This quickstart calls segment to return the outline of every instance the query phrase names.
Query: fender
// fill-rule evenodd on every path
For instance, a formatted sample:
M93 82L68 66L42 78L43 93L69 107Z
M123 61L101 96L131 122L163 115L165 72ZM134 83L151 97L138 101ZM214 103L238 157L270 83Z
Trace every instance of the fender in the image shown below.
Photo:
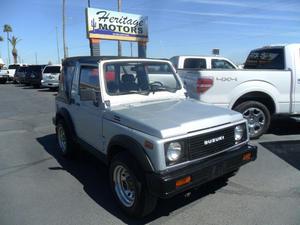
M231 91L229 99L231 99L229 106L230 110L234 106L235 102L242 96L248 93L253 92L261 92L266 94L270 96L273 100L275 104L275 112L276 114L279 110L278 97L280 94L276 88L271 84L267 82L263 81L248 81L250 82L246 82L242 83L236 87Z
M77 136L72 119L67 109L63 108L60 108L58 112L56 114L55 121L55 125L56 125L59 118L61 118L66 122L72 137L73 137L74 140L78 139L77 138Z
M154 168L149 158L141 144L131 137L124 135L117 135L111 139L107 149L108 149L107 154L107 158L109 162L115 152L114 151L115 147L118 148L126 149L138 162L141 167L142 167L144 171L149 172L153 172Z

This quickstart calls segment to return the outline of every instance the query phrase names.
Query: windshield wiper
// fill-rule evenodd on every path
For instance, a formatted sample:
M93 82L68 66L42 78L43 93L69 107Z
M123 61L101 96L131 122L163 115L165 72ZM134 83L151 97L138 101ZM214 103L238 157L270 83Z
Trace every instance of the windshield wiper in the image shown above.
M150 90L153 94L158 91L167 91L173 93L174 93L179 89L177 88L171 88L167 86L151 85L150 86Z
M133 94L134 94L149 95L150 91L146 90L148 91L143 91L129 90L131 91L121 92L120 95Z

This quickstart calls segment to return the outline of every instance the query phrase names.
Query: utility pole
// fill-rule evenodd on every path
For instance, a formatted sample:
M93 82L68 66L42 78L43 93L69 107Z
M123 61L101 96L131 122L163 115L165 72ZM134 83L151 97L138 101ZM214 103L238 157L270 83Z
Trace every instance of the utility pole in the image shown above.
M63 42L64 54L64 58L68 57L67 48L66 39L65 24L66 26L65 21L65 6L66 0L63 0L63 10L62 14L63 18Z
M37 57L37 53L35 51L35 60L36 64L38 64Z
M88 5L89 9L91 5L90 3L90 0L88 0Z
M58 29L56 25L56 37L57 51L57 62L59 65L60 61L60 54L59 49L58 34Z
M122 56L122 48L121 41L118 41L118 56ZM118 12L121 12L122 2L122 0L118 0Z

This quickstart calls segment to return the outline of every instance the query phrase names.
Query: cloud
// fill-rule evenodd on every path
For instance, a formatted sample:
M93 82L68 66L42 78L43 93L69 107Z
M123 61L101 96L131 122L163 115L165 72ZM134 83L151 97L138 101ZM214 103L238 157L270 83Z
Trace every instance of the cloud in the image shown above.
M188 3L186 2L201 4L211 5L226 6L243 8L254 9L258 9L268 11L277 11L292 12L299 13L300 11L300 6L299 2L294 3L290 3L286 1L282 3L266 1L258 2L253 1L245 2L238 1L212 0L180 0L178 1L183 2Z
M233 13L213 13L197 12L193 12L189 10L181 10L163 9L159 9L151 8L147 10L150 11L163 12L172 13L176 13L188 15L204 16L211 17L220 17L231 18L248 19L267 20L271 20L290 21L300 21L300 17L294 17L269 15L257 14L249 14L245 13L241 14ZM137 10L142 10L144 9L138 8L134 8Z

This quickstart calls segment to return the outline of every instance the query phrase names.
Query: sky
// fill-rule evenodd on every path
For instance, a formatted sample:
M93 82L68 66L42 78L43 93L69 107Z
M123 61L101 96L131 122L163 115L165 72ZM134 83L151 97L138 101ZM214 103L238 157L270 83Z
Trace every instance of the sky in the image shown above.
M300 0L205 0L122 0L122 12L148 16L149 41L147 47L147 57L169 58L175 55L210 55L213 48L219 48L222 56L227 57L237 64L243 63L249 52L252 49L271 44L300 42ZM58 33L59 51L59 57L63 58L62 35L62 0L1 0L0 27L1 25L0 36L4 36L4 42L0 42L0 50L1 56L6 63L7 59L7 48L6 33L2 33L4 24L10 24L13 30L12 34L21 39L17 45L17 49L22 62L31 64L38 63L58 63L58 54L56 40L56 28ZM66 33L69 56L89 55L89 44L86 34L86 27L85 10L88 0L66 0ZM90 0L93 8L112 10L117 10L117 0ZM117 55L117 42L104 40L100 42L101 55ZM128 56L131 54L129 42L122 42L123 54ZM137 44L133 43L133 55L137 57Z

